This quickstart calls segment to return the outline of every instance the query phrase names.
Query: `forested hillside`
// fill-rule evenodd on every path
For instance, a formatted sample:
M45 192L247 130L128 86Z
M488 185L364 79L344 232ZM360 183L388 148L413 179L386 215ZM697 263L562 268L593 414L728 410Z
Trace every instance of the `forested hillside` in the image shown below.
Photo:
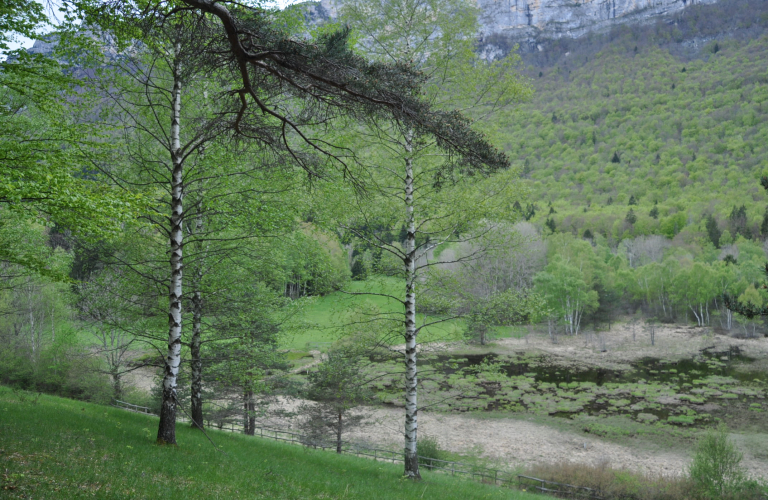
M706 215L713 214L721 230L735 231L729 219L734 207L746 206L746 224L739 230L754 237L765 234L761 228L766 198L757 180L768 171L768 37L749 40L718 38L702 44L693 58L673 54L676 45L661 37L640 40L638 35L655 32L620 30L595 53L595 43L586 43L582 51L574 41L552 66L527 68L536 91L532 100L485 124L485 129L506 149L522 169L536 201L536 221L542 225L551 216L557 231L600 233L615 241L639 235L660 234L671 238L681 232L686 242L702 234ZM768 16L758 11L754 19L766 24ZM672 33L678 28L664 25ZM630 207L635 217L627 216Z

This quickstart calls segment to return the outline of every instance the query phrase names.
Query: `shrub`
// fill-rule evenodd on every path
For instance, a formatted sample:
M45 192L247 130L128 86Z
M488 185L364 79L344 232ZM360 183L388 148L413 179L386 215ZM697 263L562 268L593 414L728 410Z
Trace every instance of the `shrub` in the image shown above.
M443 460L444 454L440 447L436 438L432 436L426 435L419 439L417 451L420 465L431 466L434 460Z
M752 484L747 481L741 465L743 456L729 440L727 428L723 423L716 428L707 433L700 441L688 472L699 493L705 498L719 499L741 492L746 493L746 489L754 489ZM749 498L739 494L738 498Z

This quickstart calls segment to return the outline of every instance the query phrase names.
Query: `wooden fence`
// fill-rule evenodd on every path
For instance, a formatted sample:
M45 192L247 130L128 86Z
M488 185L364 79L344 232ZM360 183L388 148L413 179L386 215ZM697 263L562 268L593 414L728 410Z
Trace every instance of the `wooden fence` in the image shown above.
M590 488L577 486L545 480L533 477L522 475L518 475L518 486L527 490L538 492L561 498L593 500L604 500L603 497L598 496L596 490Z

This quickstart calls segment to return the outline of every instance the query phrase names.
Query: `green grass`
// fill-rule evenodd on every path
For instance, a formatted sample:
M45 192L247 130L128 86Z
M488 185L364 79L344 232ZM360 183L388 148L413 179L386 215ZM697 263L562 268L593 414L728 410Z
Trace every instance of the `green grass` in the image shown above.
M350 281L343 292L336 292L312 299L313 303L307 306L302 314L305 327L286 336L282 346L291 349L305 349L308 342L333 342L339 338L339 327L349 322L349 315L362 306L374 306L384 313L401 312L403 305L394 300L378 295L352 295L360 293L388 294L398 297L404 297L404 285L400 279L386 277L377 277L362 281ZM420 342L460 339L463 331L463 323L459 321L448 321L441 324L426 328L420 334ZM416 321L424 322L424 315L419 314ZM425 319L430 322L437 318L429 316ZM399 339L396 343L403 343Z
M223 453L215 450L202 434L179 424L177 430L179 447L162 447L153 443L158 419L112 408L43 395L38 397L0 387L0 498L70 499L87 498L123 499L219 499L259 498L278 499L458 499L479 498L521 500L542 498L541 496L426 472L421 483L401 479L402 466L303 448L298 446L216 431L208 431Z

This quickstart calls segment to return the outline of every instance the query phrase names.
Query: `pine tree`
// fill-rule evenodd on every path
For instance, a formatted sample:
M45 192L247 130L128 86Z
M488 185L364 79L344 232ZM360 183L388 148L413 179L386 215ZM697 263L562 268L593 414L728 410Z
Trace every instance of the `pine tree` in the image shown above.
M552 232L550 233L554 233L556 228L556 224L553 218L548 218L545 223L545 226Z
M620 157L618 153L619 152L614 152L614 154L611 160L612 163L620 163Z
M706 219L706 228L709 239L713 244L716 248L720 248L720 244L721 232L719 229L716 221L712 214L709 214Z
M625 221L630 224L633 225L637 222L637 217L634 212L633 209L630 208L625 217Z
M768 206L766 206L766 208L760 228L760 232L762 237L764 238L768 237Z
M586 239L590 239L590 240L594 238L593 234L590 229L586 229L583 234L583 238Z
M634 205L638 205L637 200L634 195L631 195L629 200L628 203L629 206Z
M657 206L655 205L654 205L648 215L654 219L658 219L659 211Z
M532 218L536 215L536 206L533 204L527 204L525 214L524 212L524 217L526 221L530 220Z

